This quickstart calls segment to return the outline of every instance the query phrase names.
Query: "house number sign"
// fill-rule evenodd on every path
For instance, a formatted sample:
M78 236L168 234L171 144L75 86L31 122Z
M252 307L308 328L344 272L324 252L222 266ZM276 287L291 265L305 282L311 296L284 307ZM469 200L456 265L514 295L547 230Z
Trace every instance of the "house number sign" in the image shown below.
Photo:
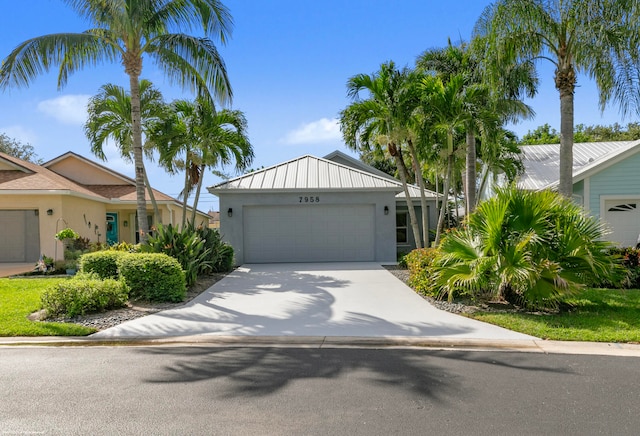
M318 196L299 196L299 203L319 203L320 201L320 197Z

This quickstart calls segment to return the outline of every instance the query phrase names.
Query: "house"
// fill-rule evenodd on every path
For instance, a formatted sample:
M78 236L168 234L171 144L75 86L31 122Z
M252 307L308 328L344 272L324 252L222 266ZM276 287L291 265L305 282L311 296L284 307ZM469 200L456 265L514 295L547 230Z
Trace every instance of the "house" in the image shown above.
M573 199L592 215L600 219L609 227L610 232L605 238L624 246L636 246L640 230L640 140L632 141L588 143L575 143L573 149ZM526 171L518 180L518 187L531 190L557 189L559 178L559 143L549 145L530 145L521 147L524 153L523 163Z
M54 235L66 226L92 241L114 243L122 241L133 243L137 238L136 201L135 180L72 152L68 152L40 166L0 152L0 262L35 262L42 254L59 259L64 258L62 244L54 239ZM179 222L181 202L154 189L154 193L161 217L154 216L152 205L148 200L147 208L149 224ZM208 215L198 212L199 219L208 223Z
M408 252L415 246L408 224L406 199L399 181L341 152L334 152L323 158L307 155L241 176L208 188L209 192L220 198L220 225L222 237L235 248L236 263L367 261L396 262L398 252ZM429 203L428 214L429 223L435 223L435 193L428 191ZM409 194L419 212L419 190L413 186Z

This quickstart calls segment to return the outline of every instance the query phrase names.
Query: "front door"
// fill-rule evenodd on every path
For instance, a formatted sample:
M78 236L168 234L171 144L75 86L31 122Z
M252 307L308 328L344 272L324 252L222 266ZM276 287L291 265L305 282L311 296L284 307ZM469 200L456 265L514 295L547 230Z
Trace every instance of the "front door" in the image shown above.
M117 244L119 240L118 233L118 224L117 213L106 213L106 242L110 245Z

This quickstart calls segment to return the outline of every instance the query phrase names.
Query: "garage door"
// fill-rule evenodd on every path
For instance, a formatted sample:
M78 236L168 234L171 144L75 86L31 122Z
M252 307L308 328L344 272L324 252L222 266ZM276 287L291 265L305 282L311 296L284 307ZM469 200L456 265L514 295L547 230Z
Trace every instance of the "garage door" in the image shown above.
M373 261L375 257L375 218L373 205L302 205L298 206L244 206L244 243L245 263L349 261Z
M618 243L622 246L635 246L637 242L640 231L640 198L633 200L607 200L605 203L605 213L604 217L613 232L606 239Z
M37 261L40 255L39 238L39 218L35 210L0 210L0 262L33 262Z

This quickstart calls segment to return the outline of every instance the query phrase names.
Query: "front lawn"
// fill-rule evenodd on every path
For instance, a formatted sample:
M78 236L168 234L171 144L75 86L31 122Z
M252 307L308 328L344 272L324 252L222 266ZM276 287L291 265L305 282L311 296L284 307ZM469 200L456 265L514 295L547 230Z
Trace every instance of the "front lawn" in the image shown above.
M96 330L74 324L42 322L31 321L27 319L28 315L41 308L40 297L46 288L55 284L67 278L24 278L14 279L2 278L0 282L0 336L84 336L92 333Z
M640 343L640 290L596 289L586 289L580 295L564 300L574 306L570 311L552 314L506 313L478 312L469 315L470 317L516 331L545 339L556 340L606 342L623 342Z

